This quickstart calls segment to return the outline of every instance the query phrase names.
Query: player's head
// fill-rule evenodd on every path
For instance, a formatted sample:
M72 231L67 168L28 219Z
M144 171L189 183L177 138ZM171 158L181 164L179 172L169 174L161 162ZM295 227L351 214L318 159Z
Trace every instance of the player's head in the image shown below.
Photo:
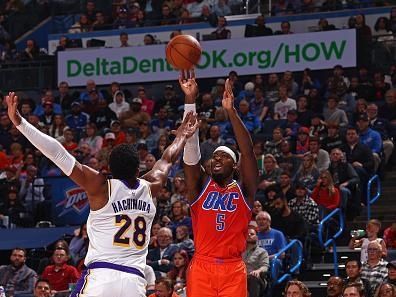
M234 172L237 168L238 159L239 155L233 148L226 146L218 146L213 153L212 158L210 161L210 169L212 178L217 182L221 182L228 178L233 176Z
M137 151L133 145L127 144L121 144L115 147L114 147L110 154L109 159L109 164L110 170L114 178L119 179L128 179L135 178L138 174L139 159Z

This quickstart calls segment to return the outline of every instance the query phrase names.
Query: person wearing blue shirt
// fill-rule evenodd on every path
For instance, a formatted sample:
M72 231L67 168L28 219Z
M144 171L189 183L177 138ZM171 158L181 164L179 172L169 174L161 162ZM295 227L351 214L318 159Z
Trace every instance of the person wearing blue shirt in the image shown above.
M242 100L239 105L239 114L241 118L241 119L250 133L256 133L261 130L262 126L262 124L260 120L257 116L250 112L249 111L249 104L246 100Z
M264 248L268 253L270 260L274 257L274 255L286 246L286 239L283 233L276 229L271 228L271 217L269 213L264 211L260 211L256 216L256 220L258 227L259 232L257 233L258 239L258 246Z
M68 127L76 131L80 135L83 131L86 126L89 122L89 115L81 111L81 106L80 102L76 101L74 101L71 105L71 114L70 114L65 117L65 122Z
M381 134L378 132L370 128L369 125L370 124L368 116L366 113L360 113L356 122L359 132L359 137L360 143L367 145L371 149L373 153L375 164L375 172L378 169L381 161L381 157L380 156L382 152L383 148Z

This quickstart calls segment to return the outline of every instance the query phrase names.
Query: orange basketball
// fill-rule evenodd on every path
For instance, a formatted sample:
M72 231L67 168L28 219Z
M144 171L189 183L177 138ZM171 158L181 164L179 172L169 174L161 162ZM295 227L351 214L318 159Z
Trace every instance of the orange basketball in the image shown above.
M171 64L175 69L182 70L188 70L198 63L200 59L202 51L200 44L195 38L189 35L178 35L171 39L167 45L166 50L166 58L169 64Z

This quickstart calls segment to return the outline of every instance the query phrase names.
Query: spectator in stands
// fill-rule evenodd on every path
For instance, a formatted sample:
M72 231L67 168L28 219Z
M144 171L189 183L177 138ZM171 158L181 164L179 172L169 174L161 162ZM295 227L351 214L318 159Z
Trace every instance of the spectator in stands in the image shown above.
M26 209L23 205L18 196L18 187L11 185L8 190L6 195L6 199L4 203L0 204L0 219L4 219L4 217L8 217L9 223L9 227L26 227L31 226L32 222L31 218L26 211Z
M383 238L385 242L388 249L396 249L396 222L392 222L392 225L385 229L383 234Z
M83 223L77 231L71 241L69 247L70 255L74 264L77 266L78 265L80 261L84 259L88 250L89 238L88 240L87 228L86 223Z
M268 187L272 185L274 185L278 183L280 178L280 175L282 171L279 167L277 163L276 158L271 154L266 154L264 157L264 171L263 173L260 177L259 189L264 190Z
M36 43L37 42L33 39L28 39L26 42L26 46L25 50L21 53L20 54L20 59L23 61L30 61L38 59L38 58L40 54L40 50Z
M265 23L265 17L263 14L258 16L257 17L255 21L255 26L252 27L253 29L250 36L244 36L247 37L266 36L273 35L273 33L272 29L266 26Z
M150 250L157 247L158 245L157 238L158 232L161 228L162 227L160 223L158 221L154 221L151 228L150 237L149 250Z
M295 151L297 156L301 158L303 158L304 155L309 152L309 129L306 127L300 127L298 130L296 145L296 149Z
M286 121L282 126L285 132L285 136L287 140L295 141L300 127L300 123L297 123L298 114L296 110L292 109L287 112L287 116Z
M154 293L148 296L150 297L179 297L179 295L174 292L174 289L172 280L166 277L162 277L158 279L157 279L155 283L155 293Z
M167 110L169 118L173 120L177 120L178 116L178 108L181 104L180 103L180 99L176 94L176 93L172 84L167 84L169 85L165 85L164 93L163 94L163 98L157 101L154 107L154 113L158 113L160 108L163 107Z
M171 10L169 6L165 3L163 3L161 9L161 15L159 16L159 20L157 24L158 25L162 26L163 25L171 25L176 23L176 20L174 15L173 15Z
M200 145L201 157L202 162L204 162L209 159L210 159L212 155L214 150L218 147L222 145L224 145L224 140L221 138L220 129L217 125L212 125L209 130L209 138Z
M311 293L308 288L303 282L296 280L292 280L287 283L285 288L284 291L284 296L288 296L305 297L311 297Z
M176 237L176 244L179 250L185 250L188 254L191 259L195 251L194 242L189 236L190 232L191 234L193 230L186 225L181 225L176 228L176 233L175 231Z
M52 258L54 265L48 265L44 270L42 277L48 280L53 290L60 291L68 290L69 283L76 283L80 276L80 275L76 268L72 266L67 264L67 262L69 259L69 253L67 249L63 248L57 248L54 252Z
M254 97L250 102L250 111L260 119L260 121L263 121L266 117L269 110L269 106L267 101L265 100L263 90L259 87L255 87L254 90Z
M139 128L139 136L141 140L144 140L147 146L149 152L151 152L156 148L158 141L160 135L159 132L153 133L155 132L152 133L150 128L149 121L144 121L140 123Z
M352 258L348 258L345 264L347 278L344 279L344 286L347 286L353 284L358 284L362 286L365 290L365 294L361 297L368 297L373 296L371 290L370 285L366 279L362 279L361 276L361 271L362 265L361 261Z
M293 14L294 10L293 3L292 5L291 1L283 0L279 0L272 6L271 11L271 15L274 16L282 16L286 15Z
M202 11L204 6L210 7L209 3L205 0L195 0L197 1L192 1L188 4L186 6L187 9L190 13L192 18L199 17L200 17Z
M319 171L320 172L327 169L329 166L330 162L329 153L323 149L320 148L320 143L319 138L315 137L310 137L309 147L309 151L313 156L315 160L316 165Z
M111 25L107 23L106 17L102 11L97 11L95 15L95 18L92 23L92 30L95 31L100 31L104 30L111 29Z
M88 123L89 121L89 115L86 113L82 111L82 107L80 102L76 101L74 101L71 105L71 113L67 115L66 114L65 121L66 125L71 129L75 130L78 134L79 137Z
M34 205L45 200L44 193L44 178L38 178L37 174L38 172L37 168L33 165L28 165L26 171L26 176L20 179L21 185L19 192L19 196L22 201L24 201L26 208L32 210L34 209Z
M144 163L145 161L145 171L141 172L139 172L140 176L142 176L144 175L152 169L156 161L156 160L155 156L149 153L145 157Z
M389 121L391 125L396 125L396 89L392 89L388 91L387 91L385 95L385 104L380 107L379 110L379 116Z
M329 94L333 94L337 96L341 98L345 95L347 91L349 86L349 82L348 78L344 76L344 70L342 66L340 65L336 65L333 69L333 76L329 77L327 81L327 91Z
M387 283L382 283L377 289L377 297L391 297L395 296L396 291L396 287L394 285Z
M128 11L126 7L120 7L118 10L117 15L113 23L113 29L117 29L122 30L124 29L133 27L133 23L128 17Z
M289 201L289 206L292 211L296 213L303 218L308 225L309 229L312 230L319 224L319 210L318 206L314 200L310 198L307 192L307 188L302 183L298 183L295 187L295 197Z
M113 102L109 104L109 108L117 115L118 119L122 113L125 112L129 111L130 107L129 103L127 103L125 99L125 95L122 91L118 90L120 91L116 91L113 97Z
M172 280L174 284L174 288L180 290L184 288L186 284L186 275L190 260L189 256L185 250L179 250L174 253L172 263L173 261L173 266L172 270L167 273L167 277L168 277Z
M272 106L279 100L279 90L280 84L278 76L276 73L272 73L268 75L268 80L264 90L266 95L266 99L268 99Z
M313 200L317 203L321 210L321 213L324 214L340 206L340 195L339 191L335 186L331 175L328 170L321 171L321 173L316 186L313 191L311 196Z
M340 127L346 127L348 124L348 119L346 114L344 110L338 108L339 97L336 95L332 94L328 95L327 108L325 108L323 113L325 121L337 123Z
M171 217L165 216L162 217L162 221L165 223L166 227L170 228L171 229L173 234L175 234L176 230L177 227L183 225L187 226L190 230L192 230L192 226L191 217L188 217L186 211L186 206L184 202L178 201L173 202L171 208L172 210Z
M328 20L324 18L321 18L318 23L318 26L319 30L317 31L328 31L337 30L337 29L333 24L329 24Z
M286 201L289 201L294 198L295 194L295 190L293 185L292 183L291 174L286 170L285 172L285 170L281 172L279 180L280 194L288 200Z
M281 143L282 145L284 139L283 136L283 132L282 128L278 127L277 127L273 129L272 135L272 139L265 142L264 147L264 153L267 154L272 154L275 158L279 158L281 155Z
M105 128L109 127L111 122L117 119L116 113L113 112L107 105L107 100L103 98L99 98L97 109L90 117L90 122L96 124L97 129L102 133Z
M277 253L286 246L286 241L285 237L281 231L271 228L271 217L269 213L265 211L259 212L256 216L256 220L258 227L258 234L257 232L258 240L258 246L259 246L267 251L270 259L272 259L276 253Z
M337 276L333 276L329 278L327 282L327 297L342 297L343 284L343 280L339 277Z
M303 219L299 214L295 212L289 207L287 199L285 195L281 193L280 195L275 196L274 203L275 213L272 217L271 225L282 232L289 239L298 239L303 242L306 234L307 228Z
M150 117L148 113L143 111L142 110L142 102L143 102L141 98L134 98L131 103L130 106L130 110L121 113L119 117L119 119L123 128L138 128L141 123L144 122L148 122L150 121Z
M384 282L391 284L394 286L396 285L396 261L394 260L392 261L390 261L387 265L388 270L388 274Z
M354 127L348 127L346 134L346 143L343 147L343 152L344 150L346 156L346 160L352 165L359 176L361 186L360 188L362 192L362 198L366 200L366 187L369 177L374 171L374 160L373 155L369 147L359 142L358 130Z
M68 127L67 126L64 130L63 134L64 138L62 142L61 142L68 152L73 153L74 153L74 150L77 149L78 145L75 141L75 130L72 129Z
M281 24L281 29L280 31L276 31L275 34L276 35L284 35L293 34L293 32L291 30L291 25L289 21L282 21Z
M213 98L211 94L209 93L204 93L202 96L201 101L202 101L197 111L199 119L208 123L211 124L214 122L216 109L213 105ZM219 79L218 81L217 79L217 84L216 89L218 88L222 88L222 86L225 83L223 79Z
M359 14L355 17L356 21L356 25L355 25L357 36L356 42L358 43L356 45L359 50L357 53L357 62L358 66L365 66L367 67L371 65L371 53L370 48L372 41L372 35L370 27L366 24L365 15Z
M376 219L372 219L367 222L366 228L366 237L358 238L352 237L349 243L349 247L352 249L357 248L361 248L361 254L360 259L362 263L366 262L368 258L368 245L372 242L376 242L381 245L382 257L386 258L387 254L387 249L385 241L381 238L378 237L379 232L381 229L381 222Z
M169 228L163 227L158 231L157 239L158 243L158 247L150 250L147 256L147 264L153 268L155 272L157 277L167 273L171 270L172 266L171 262L175 253L177 250L177 246L172 243L172 232Z
M232 14L231 9L228 5L228 1L223 0L219 0L214 6L213 8L213 12L218 16L225 16L230 15Z
M260 131L262 127L262 124L259 118L255 115L249 111L249 104L246 100L242 100L239 105L239 114L243 122L250 133L256 133Z
M302 162L295 176L294 177L294 181L300 183L310 191L312 191L316 184L319 176L319 171L316 166L315 163L314 157L311 153L307 152L303 157L303 158Z
M6 290L5 294L12 294L11 289L14 295L24 294L29 294L33 293L35 283L37 279L37 275L35 271L34 271L25 264L27 256L25 248L14 248L11 253L10 259L11 265L4 265L0 266L0 286L3 286Z
M71 109L71 104L73 101L73 99L69 92L69 86L67 82L63 81L59 83L58 88L58 96L55 97L54 102L61 105L61 109L66 115Z
M344 287L342 291L342 296L345 297L365 297L367 296L365 292L366 292L363 286L359 285L361 284L350 283L345 286Z
M138 89L138 99L139 97L142 101L141 111L148 113L151 117L153 114L153 113L155 106L155 102L151 99L148 98L144 87L142 86L141 85Z
M120 47L128 47L130 46L128 42L128 34L125 32L121 32L120 35L119 40L120 38Z
M63 140L63 132L66 127L66 125L63 114L62 116L60 113L59 115L55 115L53 121L52 125L49 128L49 135L50 135L58 140Z
M224 39L230 39L231 37L231 32L230 30L226 28L227 24L226 18L223 16L218 16L217 21L217 29L210 34L214 35L217 40Z
M217 25L217 17L215 13L211 12L211 11L208 5L203 5L202 8L201 15L198 17L197 18L198 21L203 22L209 23L212 27L216 27Z
M248 231L247 244L246 251L242 255L243 260L246 266L248 276L247 277L247 287L250 297L257 297L262 296L268 284L267 279L267 273L269 269L269 257L267 251L261 247L258 246L258 242L257 231L253 228L249 228Z
M359 177L357 173L351 164L347 163L342 152L340 148L335 148L331 150L330 159L331 161L328 169L332 176L334 184L339 188L341 196L342 201L342 205L345 212L345 206L347 212L353 212L360 208L360 201L359 197L357 197L355 191L358 184L359 186Z
M285 71L282 77L280 82L281 84L286 86L288 91L288 96L294 98L297 94L299 90L299 87L297 83L294 79L293 74L291 71Z
M95 19L96 9L94 0L88 0L86 3L85 10L84 8L84 13L87 17L91 23L94 22Z
M391 127L388 120L378 117L378 107L375 103L370 103L367 108L367 113L369 120L369 126L374 130L380 133L382 141L385 163L387 164L393 152L394 147L394 143L390 138Z
M383 282L387 275L387 262L382 259L382 245L375 241L368 244L368 257L367 261L363 263L361 274L361 277L369 282L371 288L375 289Z
M74 34L79 33L88 32L92 31L92 23L88 16L84 14L81 14L79 20L74 24L72 26L68 31L69 34Z
M34 297L50 297L51 295L51 287L49 282L47 281L49 280L42 279L38 279L36 283L35 282L34 293Z
M60 105L60 104L54 102L54 98L53 94L51 90L45 90L42 96L41 100L41 104L37 105L33 112L33 114L38 116L39 117L43 115L44 113L45 108L44 105L49 102L53 103L53 110L55 114L62 114L62 109Z
M103 139L101 136L97 135L97 128L95 123L88 123L88 124L85 129L85 137L82 137L79 142L79 146L81 147L81 145L86 144L89 146L91 155L95 155L101 148L103 144Z
M150 123L150 127L153 133L157 133L161 134L170 132L173 129L174 125L174 121L169 118L167 109L164 107L160 107L157 116L153 119L152 119Z
M279 88L279 97L280 101L276 102L274 106L275 119L286 119L287 117L287 112L292 109L296 110L297 108L296 101L293 99L288 97L288 87L285 85L281 85Z
M335 148L340 148L342 147L344 142L340 135L339 130L339 123L329 122L327 124L327 131L328 131L327 135L322 141L322 147L329 153Z
M290 177L295 175L300 165L300 163L301 159L296 156L296 155L292 153L291 142L286 140L283 140L281 144L281 154L279 158L278 156L278 164L279 166L282 170L290 175Z

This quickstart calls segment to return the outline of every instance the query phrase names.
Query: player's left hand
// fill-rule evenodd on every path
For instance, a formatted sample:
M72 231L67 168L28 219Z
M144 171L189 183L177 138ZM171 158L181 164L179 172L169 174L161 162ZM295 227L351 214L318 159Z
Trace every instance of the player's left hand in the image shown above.
M191 104L195 103L195 99L197 98L199 92L197 82L196 84L195 77L195 72L193 68L190 70L181 70L179 76L179 82L180 86L186 97L186 101L185 103Z
M177 136L182 135L186 136L186 138L190 138L195 132L198 128L199 126L199 122L197 118L197 114L194 114L192 111L187 114L179 128L173 133Z
M227 79L225 85L225 90L223 94L222 105L225 110L228 111L234 110L234 97L232 89L232 83L230 79Z

